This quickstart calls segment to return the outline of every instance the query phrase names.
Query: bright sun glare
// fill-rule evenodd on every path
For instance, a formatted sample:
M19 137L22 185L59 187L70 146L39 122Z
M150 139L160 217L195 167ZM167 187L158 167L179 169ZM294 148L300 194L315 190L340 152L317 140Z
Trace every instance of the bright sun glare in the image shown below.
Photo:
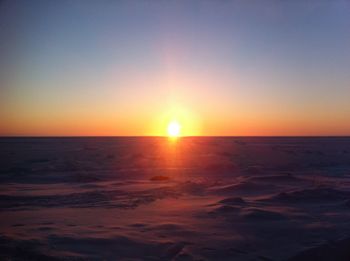
M176 137L180 136L180 132L181 128L180 124L176 121L173 121L169 123L167 131L168 131L168 136L171 137Z

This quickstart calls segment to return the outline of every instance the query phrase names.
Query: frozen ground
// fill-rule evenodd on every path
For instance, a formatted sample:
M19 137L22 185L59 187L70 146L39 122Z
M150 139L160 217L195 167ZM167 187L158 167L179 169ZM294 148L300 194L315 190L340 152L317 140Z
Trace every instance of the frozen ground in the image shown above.
M218 138L199 137L180 139L176 141L160 138L0 138L0 170L0 260L7 260L339 260L350 260L350 138Z

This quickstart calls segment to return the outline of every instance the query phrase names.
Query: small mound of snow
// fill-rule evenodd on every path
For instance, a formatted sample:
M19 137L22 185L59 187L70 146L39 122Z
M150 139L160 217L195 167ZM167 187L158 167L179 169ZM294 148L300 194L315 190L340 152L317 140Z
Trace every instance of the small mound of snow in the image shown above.
M231 205L245 205L246 203L247 202L240 197L230 197L219 201L218 203L222 204Z
M240 207L233 206L227 205L222 205L209 212L209 214L212 214L220 216L227 214L236 213L240 211L241 210Z
M243 215L241 216L247 219L260 220L281 220L285 219L285 216L277 212L266 210L255 208L248 208L250 209L246 209L241 215Z
M156 176L154 176L149 179L152 181L166 181L170 180L170 178L166 176L158 175Z
M306 189L289 192L283 192L274 197L274 199L286 201L300 201L305 202L322 201L322 202L326 201L343 200L349 198L350 194L350 192L343 191L331 188L324 188L320 187L318 188Z

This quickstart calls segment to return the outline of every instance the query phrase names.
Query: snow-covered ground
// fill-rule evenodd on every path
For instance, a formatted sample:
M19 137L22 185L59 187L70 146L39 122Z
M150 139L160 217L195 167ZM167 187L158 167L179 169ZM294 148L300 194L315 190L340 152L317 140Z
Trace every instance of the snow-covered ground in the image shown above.
M169 140L164 138L0 138L0 165L0 259L19 260L81 260L298 260L350 260L350 138L260 138L198 137Z

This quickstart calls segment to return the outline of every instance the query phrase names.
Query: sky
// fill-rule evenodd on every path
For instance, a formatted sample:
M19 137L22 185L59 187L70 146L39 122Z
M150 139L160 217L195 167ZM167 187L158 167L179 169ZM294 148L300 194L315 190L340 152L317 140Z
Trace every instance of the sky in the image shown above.
M269 136L350 135L350 1L331 0L305 1L259 0L179 1L144 0L112 1L108 0L94 1L84 0L36 1L2 0L0 4L0 120L0 136L114 136L165 135L168 122L175 120L180 123L182 135L227 136Z

